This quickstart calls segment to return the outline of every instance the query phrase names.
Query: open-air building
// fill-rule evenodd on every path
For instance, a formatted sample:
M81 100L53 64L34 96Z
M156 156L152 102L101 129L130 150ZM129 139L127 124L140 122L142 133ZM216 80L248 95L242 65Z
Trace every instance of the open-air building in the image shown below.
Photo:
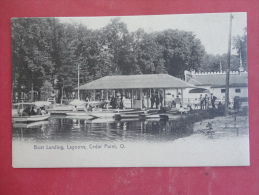
M115 97L121 93L125 99L124 103L126 108L150 108L151 106L150 98L152 93L157 93L163 97L162 105L167 105L173 95L180 97L182 102L184 98L183 90L187 88L195 88L195 86L186 82L182 80L167 74L145 74L141 75L129 75L107 76L101 78L83 85L75 89L79 89L79 91L86 91L90 92L92 101L103 100L109 101L113 95ZM171 92L168 95L168 90Z

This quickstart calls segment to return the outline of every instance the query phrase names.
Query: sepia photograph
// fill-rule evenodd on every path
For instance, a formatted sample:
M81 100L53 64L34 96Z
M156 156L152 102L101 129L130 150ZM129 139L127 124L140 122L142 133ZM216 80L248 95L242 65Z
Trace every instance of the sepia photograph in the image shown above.
M132 16L92 17L47 17L11 18L12 64L12 159L14 168L64 167L186 167L209 166L249 166L249 135L248 90L247 31L247 14L243 12L226 13Z

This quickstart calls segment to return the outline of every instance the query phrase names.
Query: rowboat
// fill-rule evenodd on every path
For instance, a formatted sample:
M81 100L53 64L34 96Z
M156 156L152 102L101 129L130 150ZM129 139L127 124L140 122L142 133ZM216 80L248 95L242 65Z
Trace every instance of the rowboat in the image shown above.
M90 115L97 118L113 118L114 117L116 113L112 112L89 112L89 116Z
M160 115L158 114L141 114L138 116L142 119L146 119L155 118L160 118Z
M85 122L83 123L88 124L92 124L107 123L113 123L116 121L112 118L96 118L92 120L85 120Z
M160 119L163 120L171 120L176 119L182 117L181 115L169 114L160 114Z
M46 120L51 116L48 114L44 115L40 115L24 116L16 116L12 117L12 120L15 122L33 122Z
M89 113L83 111L79 112L81 111L74 111L72 112L66 112L66 115L71 116L89 116Z
M115 119L120 120L121 119L134 118L139 118L139 115L135 114L116 114L115 117Z
M115 113L115 118L117 119L132 118L139 118L140 116L138 115L147 113L147 111L145 111L139 110L141 111L136 111L126 112L119 114L120 113L116 114Z
M66 115L69 116L90 116L96 118L114 118L116 114L121 113L125 114L125 113L129 114L136 113L142 113L145 111L135 111L134 113L133 109L128 109L130 110L103 110L93 111L85 112L83 111L79 112L81 111L66 112Z
M38 126L50 124L49 123L48 121L38 121L36 122L26 123L16 122L18 123L13 123L13 127L16 128L33 128Z

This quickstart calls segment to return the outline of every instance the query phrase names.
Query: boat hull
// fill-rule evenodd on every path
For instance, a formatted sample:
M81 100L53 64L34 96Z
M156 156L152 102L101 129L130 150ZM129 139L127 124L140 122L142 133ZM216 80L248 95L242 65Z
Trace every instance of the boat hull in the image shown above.
M83 112L66 112L66 115L71 116L89 116L89 113Z
M24 116L14 117L11 119L15 122L34 122L46 120L50 117L49 113L48 115L40 115L28 116Z
M139 115L141 119L146 119L153 118L151 119L156 118L160 118L160 115L158 114L141 114Z

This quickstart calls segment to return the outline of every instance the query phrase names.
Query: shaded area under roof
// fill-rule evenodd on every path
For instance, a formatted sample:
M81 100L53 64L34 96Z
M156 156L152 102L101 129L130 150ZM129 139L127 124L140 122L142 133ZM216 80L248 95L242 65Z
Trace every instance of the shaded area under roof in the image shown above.
M195 86L179 79L170 75L166 74L146 74L142 75L128 75L108 76L104 77L91 82L86 84L79 87L79 90L84 90L105 89L138 89L143 88L141 89L148 88L171 88L169 89L176 88L196 88Z

